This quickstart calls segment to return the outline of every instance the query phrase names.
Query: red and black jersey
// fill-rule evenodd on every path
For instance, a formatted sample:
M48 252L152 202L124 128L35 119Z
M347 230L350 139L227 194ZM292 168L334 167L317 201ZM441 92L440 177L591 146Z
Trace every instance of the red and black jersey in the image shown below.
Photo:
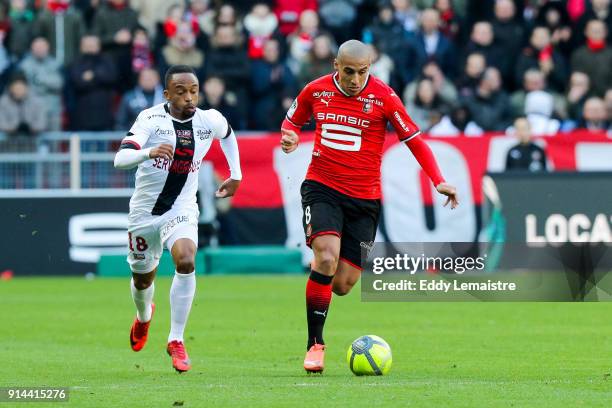
M381 195L380 172L383 147L388 121L395 129L400 141L408 141L419 135L420 131L406 112L401 100L389 86L371 74L362 90L357 96L351 96L342 90L337 79L338 74L334 73L320 78L308 84L298 96L289 110L282 127L297 131L314 116L316 123L315 143L306 179L317 181L352 197L367 199L378 199Z

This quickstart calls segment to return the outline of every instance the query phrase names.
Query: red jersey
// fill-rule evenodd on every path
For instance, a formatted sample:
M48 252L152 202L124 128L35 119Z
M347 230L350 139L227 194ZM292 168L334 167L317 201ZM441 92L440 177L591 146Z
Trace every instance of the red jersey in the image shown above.
M387 123L391 122L396 131L400 141L407 141L417 136L421 132L408 115L400 99L390 87L373 75L369 76L363 89L357 96L351 96L343 91L337 79L338 74L334 73L317 79L305 86L287 113L283 126L298 131L313 115L316 122L316 130L315 143L306 179L317 181L351 197L367 199L378 199L381 195L380 170Z

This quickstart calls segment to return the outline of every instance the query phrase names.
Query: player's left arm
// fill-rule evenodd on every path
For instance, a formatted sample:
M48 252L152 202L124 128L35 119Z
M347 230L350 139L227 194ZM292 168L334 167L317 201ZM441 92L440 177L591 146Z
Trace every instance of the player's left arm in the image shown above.
M444 205L451 204L451 209L456 208L459 204L457 191L455 187L447 183L442 175L434 155L428 145L421 137L419 128L412 120L406 111L399 97L394 93L390 93L387 97L385 103L385 110L387 118L391 123L397 133L399 140L405 144L411 151L440 194L447 196L447 200Z
M230 169L230 177L224 181L215 193L216 197L221 198L231 197L235 194L240 185L242 179L242 175L240 163L239 150L236 136L227 119L219 112L215 110L210 110L212 115L213 129L213 133L215 138L219 139L222 150L225 156Z

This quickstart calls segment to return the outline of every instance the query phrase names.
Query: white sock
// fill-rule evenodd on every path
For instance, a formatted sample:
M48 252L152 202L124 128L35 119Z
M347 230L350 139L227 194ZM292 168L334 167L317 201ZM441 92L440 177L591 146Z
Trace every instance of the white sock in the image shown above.
M195 271L189 274L182 274L175 272L170 292L171 318L171 329L168 339L168 343L174 340L183 341L183 334L190 311L196 287Z
M147 322L151 320L152 312L152 301L154 293L154 282L147 288L143 290L139 290L135 287L133 278L131 281L131 291L134 303L137 309L137 317L140 322Z

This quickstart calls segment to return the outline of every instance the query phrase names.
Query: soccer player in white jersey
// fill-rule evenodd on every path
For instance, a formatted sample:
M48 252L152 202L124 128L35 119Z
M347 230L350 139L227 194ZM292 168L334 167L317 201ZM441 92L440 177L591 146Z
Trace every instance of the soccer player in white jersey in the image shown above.
M153 301L155 276L164 245L170 250L176 269L170 291L171 325L167 348L174 368L180 373L192 368L182 339L195 291L195 259L198 237L197 228L199 212L196 200L199 167L214 140L218 138L230 168L231 175L218 189L216 196L220 198L233 196L240 185L241 173L237 140L230 125L219 111L198 109L199 81L191 67L178 65L169 68L166 74L164 96L167 102L142 111L122 142L114 162L116 168L127 169L137 166L135 190L130 202L128 225L129 253L127 259L132 271L131 291L137 312L130 334L131 349L140 352L147 340L149 327L155 308Z

